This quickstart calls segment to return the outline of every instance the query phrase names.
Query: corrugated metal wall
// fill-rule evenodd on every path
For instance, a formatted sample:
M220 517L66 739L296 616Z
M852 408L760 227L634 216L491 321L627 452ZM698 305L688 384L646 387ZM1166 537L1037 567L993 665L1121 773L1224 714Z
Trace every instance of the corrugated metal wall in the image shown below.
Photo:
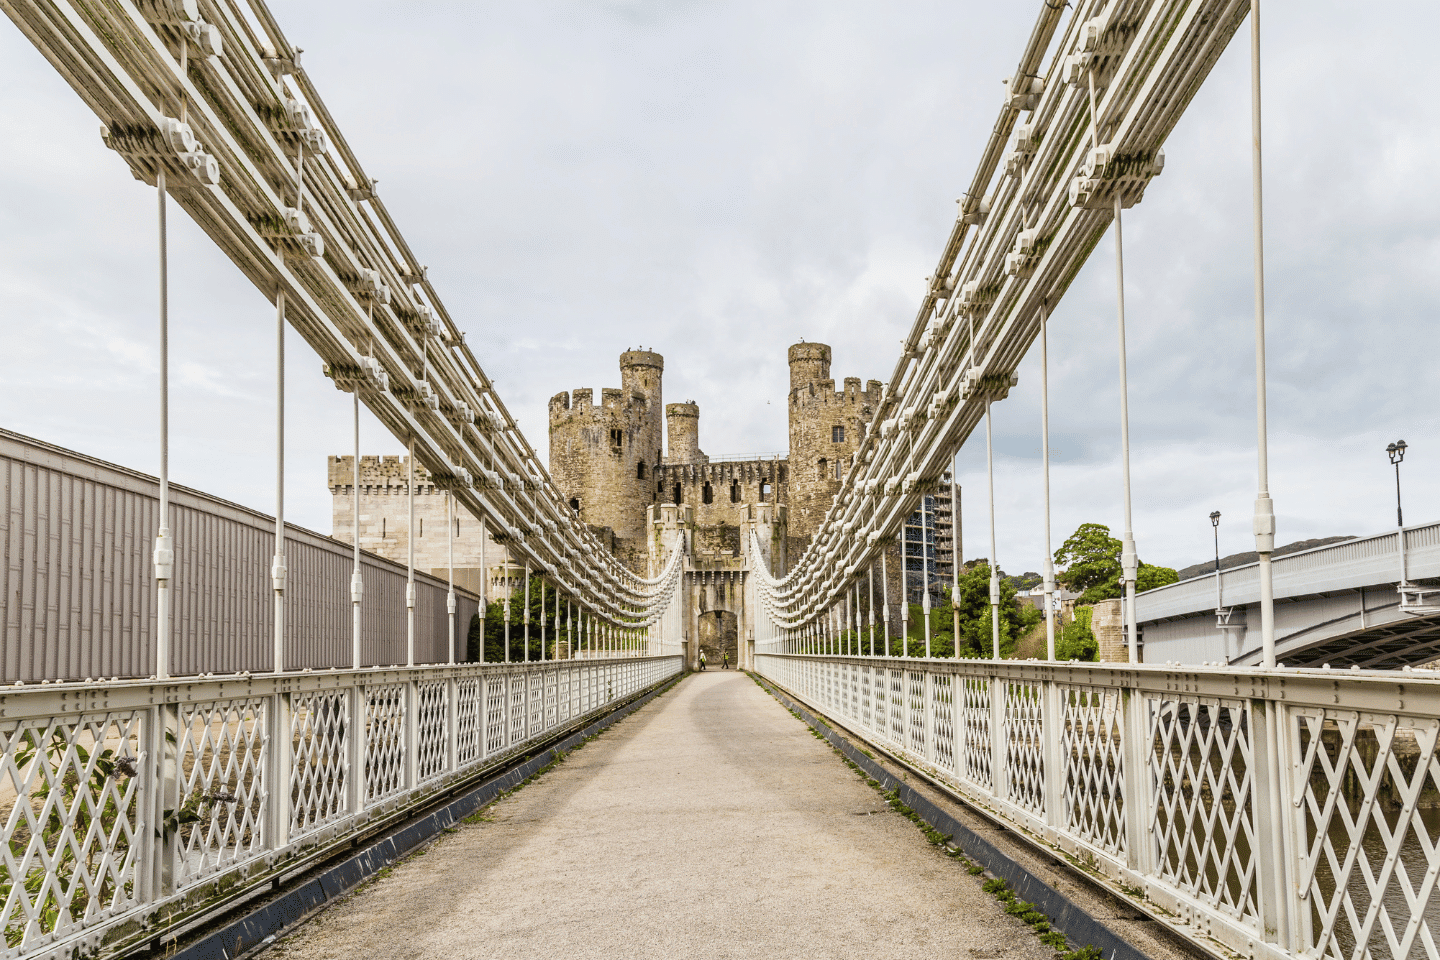
M147 676L154 674L155 587L151 559L158 514L158 482L153 478L0 430L0 534L3 640L0 682ZM172 674L179 675L270 670L274 616L269 573L274 541L274 518L185 488L172 486L172 528L176 550ZM287 668L349 667L351 636L350 576L352 557L349 545L297 527L287 527ZM406 660L405 567L364 552L362 562L365 585L362 627L363 665L403 664ZM445 581L417 572L416 663L445 662L449 654ZM457 655L463 658L469 619L479 609L476 595L457 589Z

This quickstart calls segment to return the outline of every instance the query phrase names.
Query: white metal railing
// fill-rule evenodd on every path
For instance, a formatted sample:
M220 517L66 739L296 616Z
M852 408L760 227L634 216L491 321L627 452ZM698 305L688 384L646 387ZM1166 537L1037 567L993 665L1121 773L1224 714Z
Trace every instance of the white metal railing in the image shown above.
M5 938L0 957L114 955L151 940L167 922L199 919L251 886L345 841L366 824L425 802L438 791L586 716L683 671L681 656L206 677L166 682L67 683L0 687L0 813L7 841L0 848L0 923Z
M862 738L919 766L972 800L1063 851L1070 860L1141 893L1197 941L1213 938L1243 956L1321 957L1350 960L1440 956L1440 901L1434 896L1440 865L1440 674L1411 672L1402 675L1329 671L1125 668L1053 663L857 658L759 654L757 671L847 726Z

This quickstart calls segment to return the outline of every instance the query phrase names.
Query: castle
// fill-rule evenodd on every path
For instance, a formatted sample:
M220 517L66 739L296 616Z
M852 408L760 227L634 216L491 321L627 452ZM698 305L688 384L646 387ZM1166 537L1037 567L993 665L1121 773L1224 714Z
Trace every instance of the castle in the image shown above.
M650 350L628 350L620 355L620 388L603 388L598 405L590 388L558 393L549 400L549 472L571 508L628 567L646 576L659 543L652 534L663 518L689 530L690 560L698 588L728 597L745 569L741 527L762 517L771 532L769 558L773 573L782 576L791 558L798 558L822 522L880 405L882 382L847 377L838 391L830 372L832 353L828 344L800 342L789 347L788 455L750 458L708 457L700 448L698 405L691 401L663 404L664 357ZM416 466L416 566L444 575L453 538L457 583L493 597L496 582L514 578L505 552L472 516L445 518L445 503L423 469ZM897 607L902 592L917 603L924 586L948 584L953 562L951 526L955 519L947 483L907 523L903 536L911 546L903 563L895 547L889 557L891 607ZM404 563L410 543L404 457L361 457L360 546ZM334 501L334 537L353 542L353 457L329 457L329 482ZM697 616L696 634L737 629L717 613L714 626ZM735 607L712 598L691 604L697 608Z

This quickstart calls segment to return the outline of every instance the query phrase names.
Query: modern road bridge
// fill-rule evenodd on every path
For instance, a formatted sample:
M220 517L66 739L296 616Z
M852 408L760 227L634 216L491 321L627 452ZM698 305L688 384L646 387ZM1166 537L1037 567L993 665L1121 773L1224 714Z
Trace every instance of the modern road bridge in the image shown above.
M7 437L4 687L0 687L0 924L4 957L107 957L158 950L388 830L392 846L492 776L571 738L684 671L687 552L677 524L659 569L642 578L613 559L573 514L515 423L263 0L0 0L2 8L102 121L102 141L157 191L161 456L152 479ZM1437 957L1440 678L1424 671L1311 670L1277 666L1273 511L1267 478L1257 10L1246 0L1044 0L870 428L816 537L789 570L771 571L755 523L745 531L743 660L785 693L1082 873L1201 948L1240 957ZM1128 475L1122 217L1164 169L1164 141L1247 15L1251 18L1255 176L1258 471L1254 586L1231 585L1259 622L1257 665L1172 668L1150 664L1100 665L1054 663L988 660L888 657L890 623L875 620L875 574L894 538L976 428L1007 395L1022 357L1039 341L1044 420L1046 319L1107 231L1115 237L1125 490L1124 570L1132 638L1137 632ZM481 521L540 582L542 661L459 663L457 621L477 596L285 524L284 363L277 355L277 515L267 518L168 484L168 212L182 208L272 303L280 354L287 323L313 348L327 377L373 411L461 510ZM791 890L750 902L773 916ZM1042 433L1048 505L1048 425ZM646 829L668 828L641 808Z
M1332 544L1275 559L1276 654L1286 665L1393 669L1440 660L1440 586L1440 524L1427 524ZM1138 594L1135 605L1147 662L1257 664L1261 655L1257 564L1248 564Z

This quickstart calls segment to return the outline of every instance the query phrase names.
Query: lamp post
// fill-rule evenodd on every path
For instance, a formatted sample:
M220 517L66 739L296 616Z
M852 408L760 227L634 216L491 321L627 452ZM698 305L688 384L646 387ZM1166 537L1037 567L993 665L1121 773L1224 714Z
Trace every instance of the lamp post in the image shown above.
M1406 443L1403 439L1396 442L1392 442L1385 448L1391 463L1395 468L1397 503L1397 526L1403 527L1403 513L1401 505L1401 493L1399 467L1404 458L1407 447Z
M1221 583L1221 571L1218 544L1218 528L1221 515L1220 511L1212 511L1209 516L1214 532L1215 553L1216 603L1217 615L1222 606Z

